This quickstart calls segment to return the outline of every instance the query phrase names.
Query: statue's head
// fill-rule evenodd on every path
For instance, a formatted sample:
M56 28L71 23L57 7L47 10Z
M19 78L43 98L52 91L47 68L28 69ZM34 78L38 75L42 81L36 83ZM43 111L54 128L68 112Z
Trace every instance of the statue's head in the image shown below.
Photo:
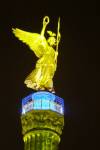
M51 36L47 39L47 43L48 42L50 46L55 46L56 44L56 37L55 39L56 34L51 31L47 31L47 33Z

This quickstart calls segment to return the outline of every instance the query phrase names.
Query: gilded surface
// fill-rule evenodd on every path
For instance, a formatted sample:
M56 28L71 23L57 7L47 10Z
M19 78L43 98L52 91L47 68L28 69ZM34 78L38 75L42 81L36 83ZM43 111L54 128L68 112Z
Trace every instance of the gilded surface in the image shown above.
M24 82L26 85L26 86L35 90L46 90L46 89L50 91L54 91L53 84L53 79L57 66L58 47L58 45L60 41L60 34L59 30L60 26L60 19L59 17L57 31L57 35L51 31L47 31L48 35L49 33L49 37L47 40L44 35L45 33L46 27L49 23L49 21L50 21L48 16L45 16L43 19L43 26L40 34L36 33L32 33L21 30L17 28L13 28L13 32L16 37L20 40L28 45L29 47L35 54L39 59L37 60L35 68L26 78Z

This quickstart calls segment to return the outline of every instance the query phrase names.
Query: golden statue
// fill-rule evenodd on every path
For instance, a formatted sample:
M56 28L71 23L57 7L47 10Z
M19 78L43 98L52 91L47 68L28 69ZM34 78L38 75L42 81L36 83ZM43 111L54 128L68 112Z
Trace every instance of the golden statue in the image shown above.
M35 54L39 59L36 63L35 69L31 72L25 80L24 82L26 85L26 86L35 90L44 90L46 89L52 92L54 91L53 84L53 80L54 74L56 70L57 66L58 46L58 45L60 41L61 36L59 31L60 27L60 17L58 20L57 36L55 39L56 34L51 31L47 31L50 37L46 40L45 35L44 37L46 27L49 22L50 21L48 16L45 16L43 19L43 26L42 30L40 34L36 33L32 33L21 30L17 28L13 29L15 28L12 29L15 36L20 40L28 45L32 51L34 51Z

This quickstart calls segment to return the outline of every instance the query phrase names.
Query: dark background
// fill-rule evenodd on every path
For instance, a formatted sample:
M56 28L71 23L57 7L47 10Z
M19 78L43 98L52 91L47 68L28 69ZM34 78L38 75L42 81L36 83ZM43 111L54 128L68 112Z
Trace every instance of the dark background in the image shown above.
M34 1L23 1L2 1L0 5L0 72L0 137L0 150L4 150L8 149L13 150L23 150L23 144L21 130L21 126L19 109L21 105L21 98L31 93L33 91L25 87L24 82L25 77L31 72L35 65L37 59L34 54L26 45L21 43L17 38L15 38L11 31L12 27L17 27L24 30L31 32L35 32L40 33L42 26L42 19L45 15L49 16L51 21L47 28L55 32L57 27L57 20L60 15L61 19L61 31L62 39L59 45L58 67L54 79L54 83L57 95L61 96L65 101L65 124L60 145L59 146L59 150L88 150L92 149L94 150L98 149L100 136L98 132L99 132L99 114L98 116L100 110L99 105L100 103L95 99L99 99L97 95L97 89L99 92L99 84L97 85L99 77L99 69L96 65L99 59L99 54L97 55L96 51L97 47L99 53L99 29L100 25L99 21L100 17L96 9L96 1L80 1L76 0L66 1L38 1L40 0Z

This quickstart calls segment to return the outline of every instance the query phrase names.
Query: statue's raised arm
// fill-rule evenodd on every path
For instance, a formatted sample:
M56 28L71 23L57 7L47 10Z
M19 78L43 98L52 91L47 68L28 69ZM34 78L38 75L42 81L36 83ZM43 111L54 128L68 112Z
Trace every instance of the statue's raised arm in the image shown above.
M52 81L55 71L56 71L57 63L58 50L58 46L60 39L61 36L60 35L59 28L60 30L60 18L58 21L57 38L55 38L56 34L51 31L47 31L48 35L49 33L49 37L47 40L44 35L45 35L45 31L47 26L50 21L48 16L45 16L43 19L43 26L40 34L38 33L32 33L21 30L17 28L13 29L15 28L12 29L15 36L24 43L26 43L39 59L36 64L35 68L29 75L25 80L24 84L28 85L26 86L35 90L44 90L46 89L50 91L54 91L53 84L53 79Z

